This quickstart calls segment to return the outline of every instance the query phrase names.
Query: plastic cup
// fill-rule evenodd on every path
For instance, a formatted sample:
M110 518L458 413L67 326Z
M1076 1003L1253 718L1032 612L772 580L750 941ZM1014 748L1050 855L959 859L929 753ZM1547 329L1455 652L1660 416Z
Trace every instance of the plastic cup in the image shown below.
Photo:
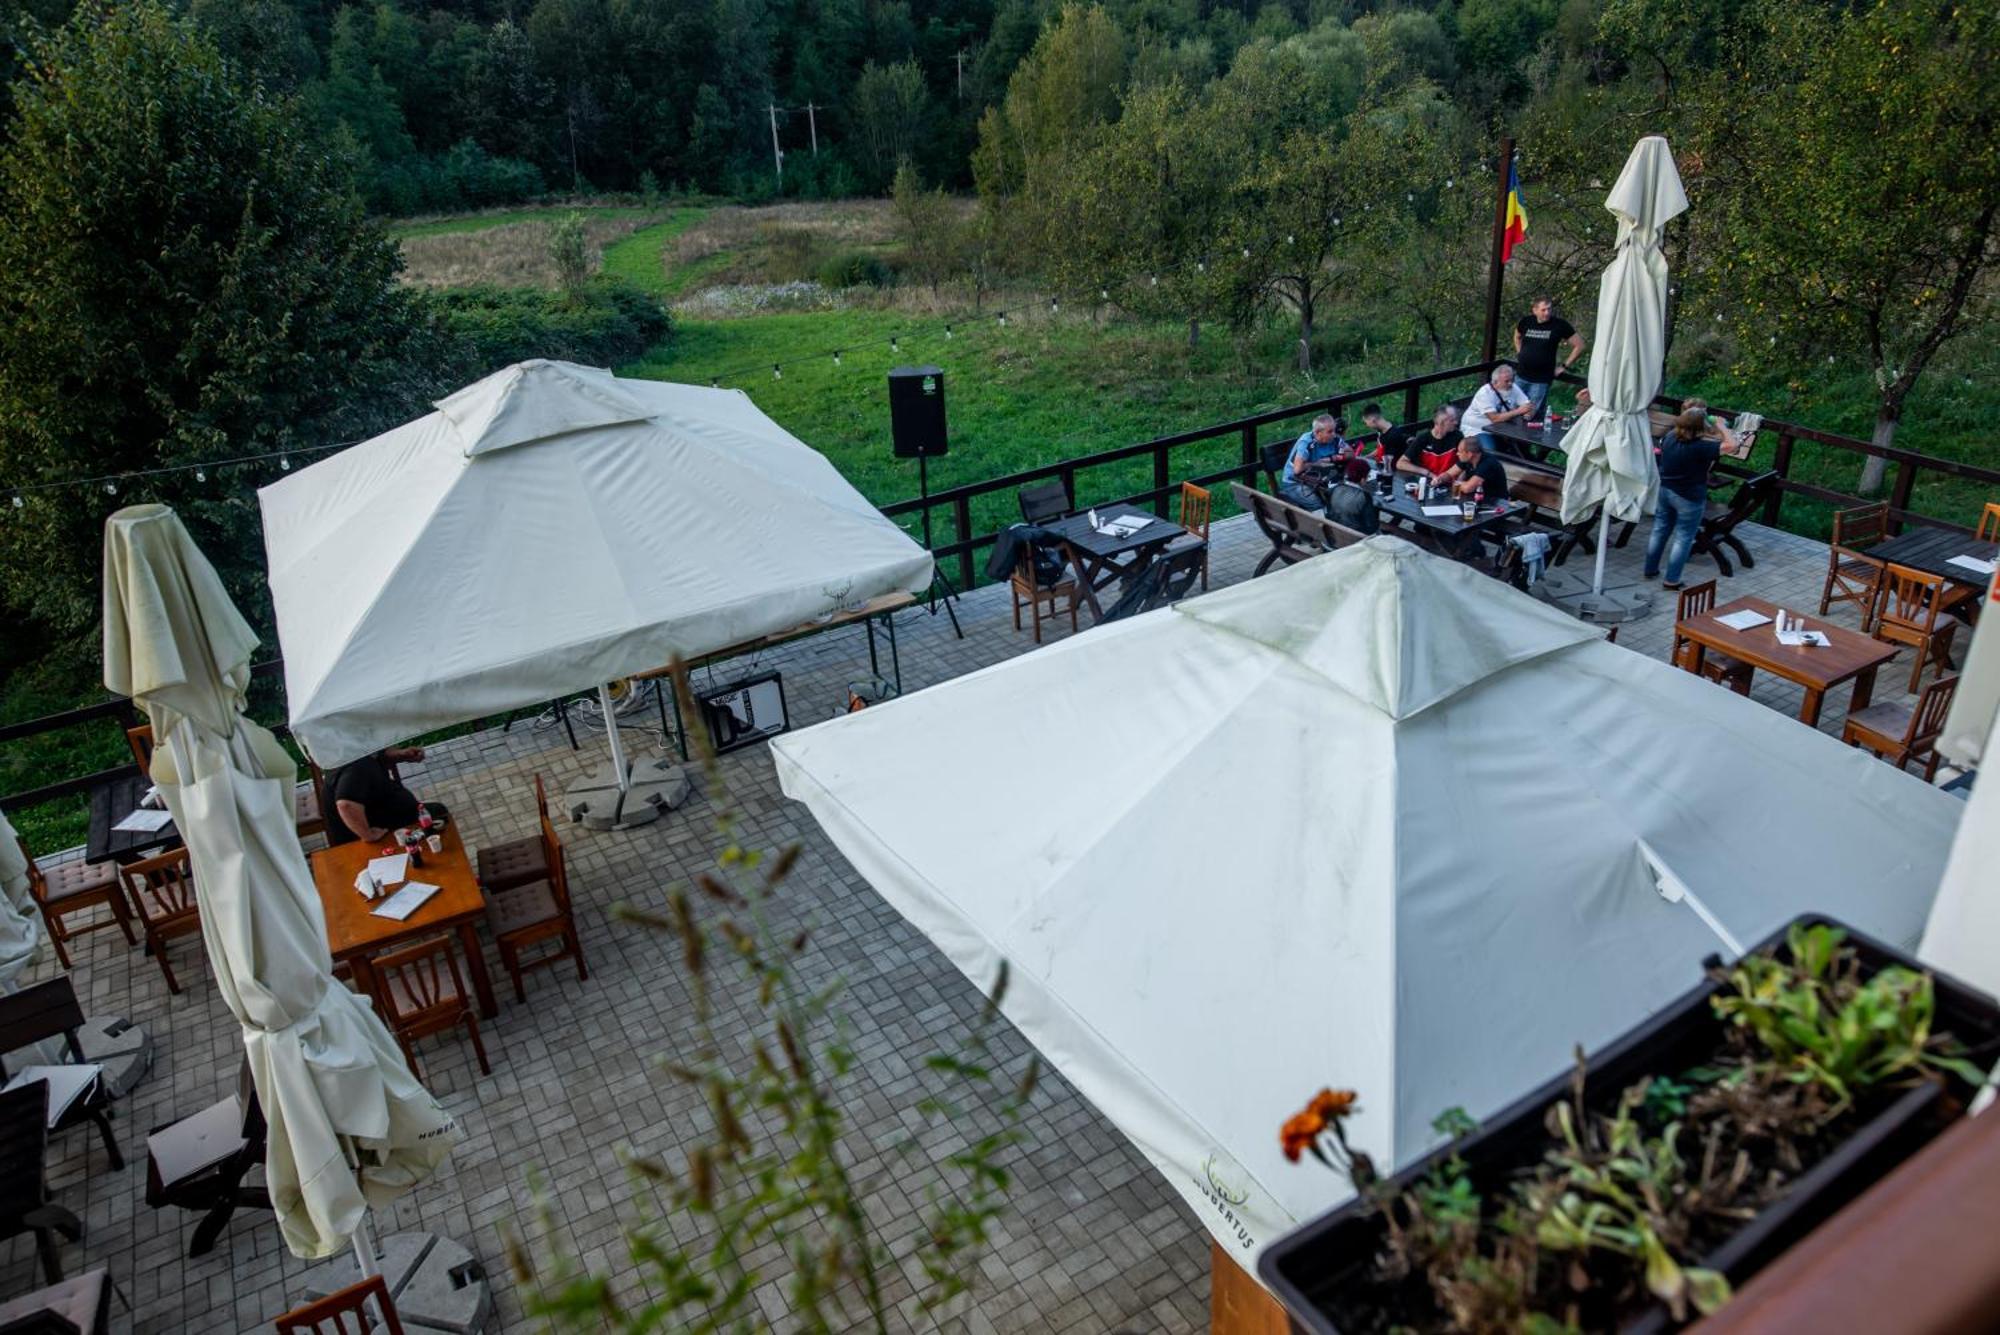
M442 850L442 840L441 836L434 834L428 837L426 841L426 845L429 851L433 854L441 854Z

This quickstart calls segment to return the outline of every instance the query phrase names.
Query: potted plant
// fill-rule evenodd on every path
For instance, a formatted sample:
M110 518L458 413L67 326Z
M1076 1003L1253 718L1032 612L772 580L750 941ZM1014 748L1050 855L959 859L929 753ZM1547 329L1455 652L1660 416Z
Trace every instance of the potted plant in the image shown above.
M1290 1157L1312 1156L1350 1176L1357 1197L1272 1244L1259 1260L1260 1274L1302 1330L1352 1335L1369 1332L1663 1330L1721 1306L1739 1283L1958 1119L2000 1052L2000 1005L1982 994L1927 972L1910 957L1825 919L1801 918L1730 966L1710 958L1707 981L1607 1048L1509 1107L1480 1129L1456 1111L1437 1123L1451 1143L1391 1178L1347 1144L1343 1123L1357 1104L1352 1092L1324 1090L1280 1132Z

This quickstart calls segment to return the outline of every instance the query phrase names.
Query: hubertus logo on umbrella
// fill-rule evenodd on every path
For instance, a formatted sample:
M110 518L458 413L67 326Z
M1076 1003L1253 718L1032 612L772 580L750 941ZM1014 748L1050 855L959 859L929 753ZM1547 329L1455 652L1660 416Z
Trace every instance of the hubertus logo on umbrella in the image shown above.
M1200 1191L1234 1232L1238 1245L1247 1250L1256 1243L1246 1223L1236 1215L1234 1207L1241 1207L1247 1200L1251 1191L1248 1176L1241 1169L1219 1161L1218 1154L1212 1154L1203 1161L1201 1173L1195 1180Z

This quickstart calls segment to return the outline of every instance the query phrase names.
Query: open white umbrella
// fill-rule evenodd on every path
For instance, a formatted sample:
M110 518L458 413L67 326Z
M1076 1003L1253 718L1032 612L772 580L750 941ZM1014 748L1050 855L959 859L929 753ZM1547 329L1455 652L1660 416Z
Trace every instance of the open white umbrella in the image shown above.
M255 637L175 514L163 505L121 509L107 520L104 551L104 678L109 689L131 696L151 717L157 745L150 770L189 849L199 897L203 937L217 986L242 1027L249 1063L269 1131L265 1176L285 1242L301 1258L328 1257L354 1238L364 1274L375 1269L363 1236L366 1208L384 1206L431 1175L457 1137L454 1120L412 1075L392 1037L370 1005L333 979L322 908L296 833L293 808L295 766L271 734L242 714Z
M771 748L781 781L875 889L979 985L1010 963L1004 1013L1161 1171L1238 1260L1339 1194L1331 1176L1284 1162L1276 1129L1321 1084L1361 1090L1360 1143L1384 1165L1405 1163L1431 1145L1430 1119L1456 1104L1481 1117L1564 1066L1574 1043L1600 1044L1697 982L1705 954L1755 941L1803 910L1822 910L1899 944L1916 941L1958 809L1953 799L1794 720L1615 644L1569 615L1393 538L1378 537L1266 577L1111 625L891 702L777 738ZM975 755L991 781L979 802L936 782L935 756Z
M1615 620L1638 609L1604 595L1604 568L1609 520L1636 521L1653 510L1659 483L1647 413L1663 379L1668 266L1660 244L1666 224L1689 207L1667 140L1649 135L1635 146L1604 204L1619 220L1614 258L1601 277L1593 355L1588 379L1591 404L1564 441L1567 458L1561 513L1563 524L1576 523L1598 508L1599 531L1589 610L1596 619Z
M2000 997L2000 610L2000 575L1994 576L1986 592L1986 612L1968 647L1953 705L1936 749L1948 760L1965 768L1980 766L1919 951L1924 960Z

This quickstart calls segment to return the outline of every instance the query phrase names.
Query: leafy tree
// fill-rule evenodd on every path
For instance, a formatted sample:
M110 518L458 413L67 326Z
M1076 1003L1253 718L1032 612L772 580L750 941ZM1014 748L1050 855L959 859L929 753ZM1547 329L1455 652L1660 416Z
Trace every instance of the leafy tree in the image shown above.
M927 189L915 167L906 160L898 169L893 182L892 205L905 246L910 273L926 286L935 299L942 283L955 274L960 265L957 216L954 204L942 191Z
M897 177L899 166L912 159L927 119L930 100L922 72L914 60L906 60L883 67L869 61L855 85L851 116L862 150L864 182L880 188Z
M399 258L307 132L296 105L245 83L195 25L153 0L85 5L68 25L35 41L31 71L15 84L16 116L0 158L0 474L27 484L313 444L382 425L438 389L434 342L412 300L393 285ZM15 606L60 634L80 633L95 623L101 518L135 496L62 487L38 492L0 530L0 583ZM250 572L237 594L257 606L254 500L182 477L145 484L144 495L174 502L225 567Z
M557 273L559 287L573 303L579 301L590 276L591 259L582 213L571 211L549 225L549 248Z
M1065 154L1088 140L1094 128L1115 120L1126 73L1125 36L1102 7L1069 5L1039 39L1027 59L1013 72L1004 106L990 110L980 125L980 143L973 167L983 196L1035 191L1043 175L1056 173Z

